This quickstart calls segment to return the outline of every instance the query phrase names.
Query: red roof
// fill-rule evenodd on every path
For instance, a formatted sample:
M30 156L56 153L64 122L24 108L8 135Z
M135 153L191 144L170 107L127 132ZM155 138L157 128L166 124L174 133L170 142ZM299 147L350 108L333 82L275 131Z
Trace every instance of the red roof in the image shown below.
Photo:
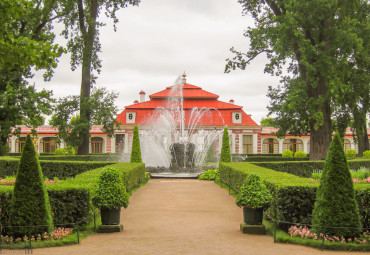
M156 109L165 108L165 109L172 108L168 100L170 97L179 97L183 93L183 108L185 112L185 124L187 125L191 122L190 118L191 112L195 107L199 109L206 108L210 110L207 114L204 114L197 124L200 125L217 125L222 126L226 125L231 126L245 125L250 126L257 126L257 124L243 111L241 106L220 101L218 101L219 96L204 90L197 86L185 83L182 87L182 91L174 89L174 86L167 87L166 89L149 96L150 100L148 101L126 106L124 111L117 117L117 121L125 125L142 125L149 124L150 117L156 114ZM126 112L136 112L135 123L126 123ZM241 123L233 123L233 113L241 113Z
M196 99L216 99L216 100L220 97L217 95L204 90L197 86L185 83L182 87L182 95L184 99L189 99L187 98ZM166 89L156 93L149 96L150 99L162 99L172 97L180 97L181 95L181 90L177 89L176 88L175 86L171 86L166 88Z

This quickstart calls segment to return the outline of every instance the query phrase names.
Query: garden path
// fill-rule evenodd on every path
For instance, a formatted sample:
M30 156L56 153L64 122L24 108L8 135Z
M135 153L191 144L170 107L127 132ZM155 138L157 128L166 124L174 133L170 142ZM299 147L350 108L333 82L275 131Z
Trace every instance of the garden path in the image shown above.
M317 249L289 244L275 244L271 236L259 236L242 234L239 230L239 226L242 221L242 210L235 205L235 199L213 182L196 180L174 179L152 179L146 185L135 192L131 197L129 207L122 211L121 220L125 230L121 233L103 234L97 234L90 236L77 245L53 248L34 249L32 254L98 254L157 255L198 254L227 255L290 254L310 255L315 254L330 254L341 255L349 252L343 252L321 251ZM360 254L355 251L350 254Z

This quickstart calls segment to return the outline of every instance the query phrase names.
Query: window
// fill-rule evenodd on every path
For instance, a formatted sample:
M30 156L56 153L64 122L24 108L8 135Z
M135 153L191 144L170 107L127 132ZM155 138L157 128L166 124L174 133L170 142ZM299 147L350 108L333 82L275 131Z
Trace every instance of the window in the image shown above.
M104 139L100 137L92 137L90 140L91 149L91 153L94 154L99 154L103 153L103 147Z
M42 149L41 153L54 153L54 152L57 147L57 138L55 137L45 137L41 139Z
M134 124L135 122L136 117L136 113L134 112L127 112L126 115L126 123L129 123Z
M21 137L17 139L16 142L16 148L15 152L17 153L21 153L23 149L26 138L27 137Z
M283 151L287 150L291 150L294 154L297 151L303 151L303 144L302 140L298 139L285 139L283 145Z
M344 151L348 151L346 150L351 149L351 145L350 140L346 139L344 139L343 138L342 143L343 141Z
M116 137L116 153L123 153L124 149L124 141L125 135L123 134L117 134Z
M232 115L232 122L237 124L241 124L242 122L242 114L239 112L233 112Z
M243 135L243 153L246 154L252 154L253 152L253 136L251 135Z
M262 147L263 152L261 153L266 154L278 154L279 152L279 143L277 139L271 138L266 138L268 139L264 139L263 144L263 149Z

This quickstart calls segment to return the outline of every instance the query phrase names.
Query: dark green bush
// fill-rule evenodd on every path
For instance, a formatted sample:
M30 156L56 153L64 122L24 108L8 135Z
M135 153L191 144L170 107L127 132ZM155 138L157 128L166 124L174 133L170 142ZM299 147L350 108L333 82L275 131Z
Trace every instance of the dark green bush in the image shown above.
M18 169L12 197L9 215L9 223L10 227L9 232L16 237L22 237L30 233L34 235L41 234L46 232L50 234L53 229L53 223L48 194L45 187L44 180L41 168L37 158L35 149L31 139L30 135L27 135ZM26 227L24 226L32 226L32 228Z
M324 166L325 161L296 161L292 162L251 162L252 164L271 169L277 171L290 173L302 177L309 178L314 170L322 170ZM363 167L370 169L370 160L364 159L357 159L348 161L350 169L357 170Z
M53 155L49 154L47 155L40 155L39 158L41 160L47 160L68 161L106 161L117 162L121 161L123 155L119 154L99 154L79 155Z
M244 159L244 162L274 162L285 161L283 162L292 161L307 161L310 159L308 158L302 158L286 157L284 158L280 156L281 157L273 156L258 156L260 157L255 156L251 156L249 157Z
M52 179L57 176L60 179L64 179L76 176L77 174L97 168L112 164L115 164L112 162L80 162L72 161L74 162L62 161L56 161L50 160L48 161L44 160L39 162L43 171L43 176L46 178ZM19 160L7 157L3 157L5 158L0 158L0 178L4 178L7 176L15 176L17 171Z
M136 126L135 125L133 132L132 148L131 153L131 157L130 162L133 163L142 163L141 153L140 144L138 127Z
M257 174L250 174L244 181L236 198L236 203L239 207L258 208L262 208L269 204L272 198L272 197L265 185Z
M318 182L286 173L275 171L248 163L233 163L220 163L219 170L220 181L230 186L237 194L245 178L250 174L257 173L270 191L274 198L266 214L267 218L274 219L276 216L279 223L279 227L287 231L291 225L290 223L296 223L311 224L312 211L316 196L316 190L318 186ZM355 189L356 199L360 209L361 221L364 228L370 228L370 223L369 217L370 215L370 186L366 184L354 184ZM290 224L285 224L281 222L287 222Z
M228 129L226 126L224 129L222 144L220 160L220 162L231 162L231 158L230 149L229 138Z
M118 170L112 167L107 167L101 172L95 191L93 198L92 196L92 201L95 206L101 209L103 208L110 209L118 209L122 207L127 208L129 201L129 196L124 185L122 179L121 181L120 175Z
M339 133L337 132L331 142L319 186L317 191L316 198L312 215L312 224L314 225L312 229L315 233L322 233L326 232L327 235L349 238L358 237L361 233L361 228L359 216L359 211L355 196L352 179Z

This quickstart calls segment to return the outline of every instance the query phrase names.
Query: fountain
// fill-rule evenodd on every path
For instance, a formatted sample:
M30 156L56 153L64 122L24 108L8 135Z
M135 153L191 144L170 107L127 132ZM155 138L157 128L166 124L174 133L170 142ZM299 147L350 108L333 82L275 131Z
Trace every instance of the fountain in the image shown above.
M175 83L171 88L168 99L164 107L158 107L148 119L140 132L140 137L143 161L150 172L163 175L170 174L185 175L190 174L195 175L201 173L203 165L209 150L222 133L223 129L210 128L202 124L207 123L208 126L212 125L212 121L218 118L223 118L216 108L200 108L194 107L190 109L184 109L183 87L186 81L185 73L176 79Z

